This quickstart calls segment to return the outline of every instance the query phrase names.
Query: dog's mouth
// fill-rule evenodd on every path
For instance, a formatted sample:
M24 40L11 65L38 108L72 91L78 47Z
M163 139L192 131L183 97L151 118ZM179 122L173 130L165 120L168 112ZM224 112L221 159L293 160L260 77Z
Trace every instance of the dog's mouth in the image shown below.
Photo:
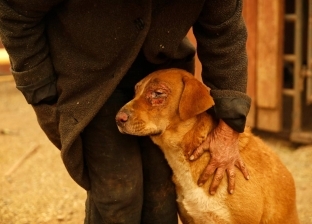
M156 130L155 133L150 134L149 136L154 137L158 136L162 134L162 132L160 131L157 132Z
M162 132L160 130L156 130L141 128L135 128L134 126L130 125L123 125L125 124L118 125L117 123L117 126L119 130L122 134L128 134L138 136L156 136L161 134Z
M116 123L118 128L121 133L139 136L153 136L161 134L161 132L157 127L157 126L151 123L147 123L140 119L135 119L132 117L131 119L125 112L121 112L117 114L116 119Z

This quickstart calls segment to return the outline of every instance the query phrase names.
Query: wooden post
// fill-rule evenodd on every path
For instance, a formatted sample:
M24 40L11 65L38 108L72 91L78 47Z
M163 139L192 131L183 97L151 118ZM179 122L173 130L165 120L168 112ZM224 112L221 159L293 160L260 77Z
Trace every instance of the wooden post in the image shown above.
M257 42L257 0L245 0L243 7L243 16L246 24L248 35L247 44L248 66L248 77L247 94L251 97L252 101L250 111L247 118L247 125L251 127L256 127L256 80L257 70L256 72L257 58L256 50Z
M283 57L283 44L284 10L284 0L273 1L263 0L258 0L257 5L257 50L257 84L256 88L257 102L257 128L264 130L277 132L281 130L282 126L282 79Z

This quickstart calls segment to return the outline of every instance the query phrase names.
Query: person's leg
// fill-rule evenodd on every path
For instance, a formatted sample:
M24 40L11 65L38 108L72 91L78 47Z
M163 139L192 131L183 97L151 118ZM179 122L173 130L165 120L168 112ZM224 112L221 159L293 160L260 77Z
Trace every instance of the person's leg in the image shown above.
M144 198L142 214L142 219L141 223L146 224L178 224L177 214L177 210L176 195L175 187L172 181L172 172L161 150L151 141L149 137L144 137L140 139L143 169L144 189Z
M167 162L161 150L151 141L149 137L145 137L140 139L143 169L144 189L144 198L141 223L146 224L178 224L177 211L176 192L175 187L172 181L172 171ZM181 60L171 60L166 63L157 66L153 68L155 70L171 68L181 68L193 74L195 69L194 57Z
M149 73L162 67L148 63L142 54L140 54L130 70L121 82L115 92L110 98L99 113L87 127L82 134L86 163L91 181L91 189L88 193L86 204L86 224L117 223L125 223L130 224L134 223L151 224L177 224L177 211L175 187L171 180L171 171L163 154L157 146L147 137L139 141L142 148L142 160L137 140L137 137L120 134L115 123L115 116L118 110L133 97L134 84ZM167 63L163 68L177 67L186 69L193 73L194 67L194 59ZM142 209L143 200L142 165L142 161L144 165L144 205ZM142 212L142 219L140 216Z
M143 197L142 170L141 157L137 137L123 134L118 131L115 121L115 116L118 110L129 100L125 94L121 91L116 90L96 116L85 129L82 134L86 164L89 174L91 184L91 188L87 195L85 224L117 223L134 224L140 223Z

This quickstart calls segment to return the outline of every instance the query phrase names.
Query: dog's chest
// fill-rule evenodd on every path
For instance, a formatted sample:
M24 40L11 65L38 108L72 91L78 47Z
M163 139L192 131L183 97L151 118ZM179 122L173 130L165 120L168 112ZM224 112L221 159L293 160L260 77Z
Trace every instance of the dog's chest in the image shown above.
M229 209L225 202L226 199L224 195L227 195L227 192L220 189L217 195L211 196L207 194L208 190L197 186L197 184L193 184L185 187L185 182L178 179L174 174L174 181L177 187L177 194L178 196L177 201L181 210L186 212L185 216L191 217L192 223L198 224L215 223L231 223L231 217Z
M167 160L172 169L174 174L173 179L175 183L178 197L177 201L179 204L180 210L186 212L185 216L192 217L193 222L189 223L201 224L212 223L231 223L231 218L229 210L225 202L226 198L228 195L226 187L219 187L216 195L212 196L208 194L208 188L205 184L204 188L197 185L196 181L192 175L190 164L185 158L183 154L183 149L179 148L179 144L169 144L165 145L161 145Z

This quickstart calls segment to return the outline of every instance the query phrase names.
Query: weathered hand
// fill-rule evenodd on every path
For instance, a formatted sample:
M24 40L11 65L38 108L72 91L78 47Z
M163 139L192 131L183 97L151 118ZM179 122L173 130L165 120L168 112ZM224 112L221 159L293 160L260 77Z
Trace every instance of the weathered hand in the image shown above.
M246 179L249 179L249 175L246 167L239 153L238 140L239 133L235 131L227 125L224 121L220 120L218 126L208 135L206 140L194 151L189 160L195 160L201 156L205 151L209 151L211 157L209 162L203 173L201 175L198 181L199 186L203 185L208 179L210 175L214 174L213 180L210 187L210 194L214 195L226 171L228 178L228 190L231 195L234 191L235 185L235 166L237 166L243 174Z

